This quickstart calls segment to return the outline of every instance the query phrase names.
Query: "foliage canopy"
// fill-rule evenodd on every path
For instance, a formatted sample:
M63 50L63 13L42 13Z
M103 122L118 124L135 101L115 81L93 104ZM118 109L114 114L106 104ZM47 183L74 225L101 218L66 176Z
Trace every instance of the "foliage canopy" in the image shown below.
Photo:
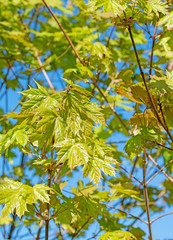
M165 213L168 206L172 208L173 200L172 176L173 138L173 109L173 2L164 0L135 0L131 1L119 0L72 0L68 1L58 0L22 0L0 0L0 48L0 82L1 98L5 103L0 112L0 151L2 166L0 185L0 203L2 207L0 222L3 239L22 239L23 233L22 228L29 229L29 234L36 239L89 239L109 240L114 239L153 239L152 223L171 213ZM13 100L10 96L17 93L20 99L15 109L11 109L9 102ZM97 230L92 234L89 228L97 225ZM161 175L156 184L151 181ZM137 221L141 223L138 228L134 226ZM155 213L160 214L157 218L152 217ZM143 229L144 224L148 227L147 231Z

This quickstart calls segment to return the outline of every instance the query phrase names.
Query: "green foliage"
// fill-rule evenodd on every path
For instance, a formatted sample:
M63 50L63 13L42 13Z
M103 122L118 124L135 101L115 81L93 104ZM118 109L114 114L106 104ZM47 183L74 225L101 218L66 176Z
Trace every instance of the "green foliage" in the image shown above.
M28 212L27 206L37 202L39 200L42 202L49 202L49 197L47 193L46 194L46 190L50 189L48 187L41 184L37 184L32 187L21 183L21 182L16 181L8 179L4 179L4 181L1 181L0 190L0 204L5 204L5 206L2 211L2 216L5 217L9 216L10 213L18 215L20 218L27 210Z
M140 220L144 225L143 219L138 213L151 214L164 212L168 204L172 208L172 190L173 112L172 108L173 102L173 6L172 1L160 0L139 0L133 1L117 0L80 0L62 1L44 0L55 14L53 17L42 0L10 0L4 1L0 0L0 63L0 102L5 103L5 108L0 109L0 151L2 166L1 172L0 203L3 207L0 222L4 230L4 238L11 238L15 228L26 227L34 237L33 229L38 229L38 239L43 226L48 232L48 224L55 230L56 239L72 239L83 238L90 227L97 223L98 232L93 234L91 238L100 239L147 239L148 233L140 224L137 229L135 223ZM9 97L13 94L15 103L16 90L21 100L13 111L13 98ZM142 192L146 185L148 196ZM23 238L18 230L16 238ZM158 184L152 181L158 175ZM99 238L98 235L101 231L106 232ZM164 173L165 180L159 176ZM40 177L45 184L40 184ZM83 170L83 178L79 173Z
M103 234L99 239L100 240L120 240L118 239L125 240L133 240L138 239L134 237L130 232L122 231L115 231L113 232L108 232Z

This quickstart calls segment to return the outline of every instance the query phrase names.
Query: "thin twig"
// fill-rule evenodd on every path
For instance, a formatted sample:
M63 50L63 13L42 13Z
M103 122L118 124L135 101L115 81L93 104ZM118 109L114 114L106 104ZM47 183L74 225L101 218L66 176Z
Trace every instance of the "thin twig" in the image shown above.
M122 169L127 173L128 173L130 177L135 179L140 185L143 185L143 183L141 182L135 177L125 169L121 166L118 166Z
M13 215L13 221L10 228L9 234L7 239L11 240L10 239L12 238L12 235L16 226L15 225L16 216Z
M146 182L146 150L144 147L143 158L143 187L144 197L146 209L148 223L148 227L149 231L150 240L153 240L151 225L150 216L149 202L148 195L147 187Z
M150 205L154 205L161 197L165 195L165 190L161 192L155 200L155 202L154 203L150 203ZM139 217L144 216L142 215L146 212L144 211L146 210L142 211L140 215L139 216ZM132 226L136 223L137 219L133 221L131 225Z
M152 156L148 154L149 159L153 162L156 167L157 165L157 167L167 178L167 179L173 183L173 178L168 175L163 169L163 168L160 167L157 163L152 157Z
M41 68L42 73L43 71L44 76L46 79L50 87L55 94L55 90L46 72L43 65L42 64L42 63L37 51L35 51L35 55L40 66Z
M46 72L39 56L38 51L37 53L36 49L34 53L37 60L41 68L43 74L46 79L46 80L48 83L53 92L55 93L55 90ZM28 36L30 41L31 41L30 35L29 35L27 27L25 26L23 20L22 22L22 18L21 21L23 24L25 32Z
M173 148L168 147L156 142L155 142L157 145L162 147L171 151L173 151Z
M137 156L134 162L131 172L132 175L134 171L138 160L139 160L139 157Z
M124 127L131 136L131 132L128 128L124 122L118 114L112 105L111 105L106 97L102 91L99 87L96 82L93 81L93 83L98 90L101 95L107 103L110 108L114 114L119 120Z
M93 217L90 216L86 222L78 229L76 233L75 232L71 240L73 240L84 227L91 219Z
M55 20L59 26L63 33L65 37L69 43L78 59L79 59L80 63L84 64L76 49L73 44L71 40L68 36L61 24L55 15L47 4L45 0L42 0L45 5Z
M151 223L152 223L161 218L168 215L173 214L173 212L169 212L171 213L167 213L162 215L151 221Z
M36 240L39 240L40 238L41 229L42 229L44 222L42 219L39 224L39 228L37 233L35 237Z
M152 36L152 40L153 39L151 52L150 63L149 77L149 81L151 78L152 69L153 61L153 57L155 42L156 38L156 34L158 23L159 18L158 18L155 26L153 38Z
M108 39L106 46L107 48L109 46L110 40L116 26L116 21L113 26L109 36Z
M173 163L173 161L172 159L169 163L164 166L157 172L147 181L146 186L155 176L156 178L156 174L157 175L165 168L172 163Z
M142 222L146 224L149 224L147 222L143 220L138 217L133 215L128 212L126 212L120 209L113 206L109 205L105 203L100 203L107 206L108 207L116 210L130 216L136 219L141 221Z

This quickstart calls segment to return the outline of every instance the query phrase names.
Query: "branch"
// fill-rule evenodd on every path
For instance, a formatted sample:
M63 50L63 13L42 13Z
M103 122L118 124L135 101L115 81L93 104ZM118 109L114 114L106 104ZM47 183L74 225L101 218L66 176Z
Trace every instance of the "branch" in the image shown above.
M85 66L85 65L78 53L71 40L68 36L64 29L55 15L45 1L46 0L42 0L45 5L57 23L64 34L65 37L69 43L78 59L79 59L80 63ZM117 113L114 108L108 101L106 97L102 92L100 88L98 87L97 83L94 82L94 80L92 80L94 85L98 90L109 106L113 112L120 121L125 128L129 133L130 135L131 133L127 126L126 125ZM110 36L111 38L111 35Z
M116 21L113 26L110 34L108 38L108 40L106 46L107 48L109 45L109 43L114 30L116 26Z
M143 186L144 198L146 209L148 224L149 233L150 237L150 240L153 240L151 225L150 216L149 202L148 195L147 187L146 182L146 149L144 149L143 156Z
M156 34L158 23L159 18L158 18L155 26L154 33L153 37L151 38L153 39L152 46L151 54L150 63L149 77L149 81L151 78L152 69L153 61L153 57L155 42L156 38Z
M164 123L166 128L165 130L169 133L169 131L166 121L166 119L165 119L162 107L162 104L161 104L159 99L159 106L160 110L163 120ZM171 136L170 139L172 140Z
M46 225L45 228L45 240L48 240L49 236L49 220L50 222L49 215L49 210L50 206L48 202L47 205L46 214L47 220L45 220ZM51 171L52 170L48 169L48 185L50 188L51 184ZM50 190L48 190L48 194L50 194Z
M171 151L173 151L173 148L168 147L156 142L153 143L155 143L159 146L160 146Z
M48 83L53 92L55 93L55 90L46 72L44 68L44 66L43 66L37 51L36 52L36 49L34 53L37 60L42 70L44 77L45 75L46 80ZM28 36L30 41L31 41L30 35L29 35L27 27L24 25L24 28L25 32ZM22 25L23 24L25 23L23 22L21 18Z
M35 237L36 240L39 240L40 238L41 229L42 229L44 222L45 221L41 220L39 226L38 232Z
M12 238L12 235L16 226L15 225L16 216L13 215L13 221L11 225L8 237L9 240Z
M156 161L153 159L151 155L148 155L149 159L153 162L156 167L157 165L157 167L160 171L161 172L167 177L167 179L173 183L173 178L168 175L163 169L165 167L162 168L158 165ZM148 180L150 181L153 179ZM173 160L172 159L172 161L173 161ZM152 178L153 178L153 177L152 176Z
M93 81L93 83L98 90L101 95L104 99L114 114L119 120L124 127L131 136L131 132L128 128L124 122L118 114L112 105L111 105L106 97L102 91L99 87L96 82Z
M84 227L90 220L92 217L90 216L86 222L80 227L76 233L75 232L71 240L73 240Z
M141 65L139 57L137 51L136 47L132 33L131 28L132 27L128 26L128 29L132 43L135 53L137 61L140 71L141 76L145 86L147 93L151 103L151 105L157 118L159 122L163 127L165 129L171 140L173 143L173 139L169 131L165 125L162 121L162 119L160 117L154 102L151 95L146 81Z
M45 1L46 0L42 0L45 5L55 20L59 26L63 33L65 37L69 43L78 59L79 59L80 63L84 65L84 64L76 49L73 44L71 40L68 36L61 24L55 15Z
M143 185L143 183L141 182L135 177L125 169L123 167L119 166L119 167L125 171L125 172L129 174L131 178L133 178L141 185Z
M50 87L55 94L55 90L46 72L43 65L42 64L41 60L38 54L39 53L35 51L35 55L40 66L44 76L45 76L46 79Z
M173 214L173 212L169 212L171 213L167 213L162 215L151 221L151 223L152 223L161 218L168 215Z
M155 176L156 178L156 174L157 175L165 168L172 163L173 163L173 161L172 159L169 163L164 166L157 172L147 181L146 186Z
M141 221L142 222L146 224L149 224L147 222L143 220L138 217L133 215L128 212L126 212L122 210L117 208L104 203L100 203L104 205L105 205L110 208L114 209L125 214L130 216L136 219Z

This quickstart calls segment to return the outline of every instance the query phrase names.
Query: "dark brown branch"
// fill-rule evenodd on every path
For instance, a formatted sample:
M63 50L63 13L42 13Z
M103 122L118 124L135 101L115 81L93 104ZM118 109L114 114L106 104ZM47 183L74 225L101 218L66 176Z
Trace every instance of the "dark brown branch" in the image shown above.
M132 175L134 171L138 160L140 158L137 156L134 162L131 172Z
M7 239L11 240L10 239L12 238L12 234L13 234L15 228L15 224L16 216L13 215L13 221L10 228L9 234Z
M47 4L45 0L42 0L45 5L55 20L59 26L63 33L65 37L69 43L73 50L75 54L79 60L81 64L84 64L76 49L73 44L71 40L68 36L61 24L55 15Z
M146 182L146 149L144 149L143 156L143 186L144 198L146 209L148 223L148 227L149 231L150 240L153 240L151 225L150 216L149 202L148 195L147 187Z
M155 142L157 145L162 147L171 151L173 151L173 149L169 147L163 145L159 143Z
M135 53L135 55L137 60L138 66L140 70L140 73L146 89L148 96L150 100L151 105L158 120L160 124L161 124L168 134L172 142L173 142L173 139L169 131L165 125L160 117L154 102L149 90L149 88L146 81L141 65L140 61L136 47L132 33L131 28L129 25L128 29L132 43Z
M112 28L111 32L108 38L108 40L106 46L107 48L109 45L109 43L114 30L116 26L116 22L115 22L113 27Z

